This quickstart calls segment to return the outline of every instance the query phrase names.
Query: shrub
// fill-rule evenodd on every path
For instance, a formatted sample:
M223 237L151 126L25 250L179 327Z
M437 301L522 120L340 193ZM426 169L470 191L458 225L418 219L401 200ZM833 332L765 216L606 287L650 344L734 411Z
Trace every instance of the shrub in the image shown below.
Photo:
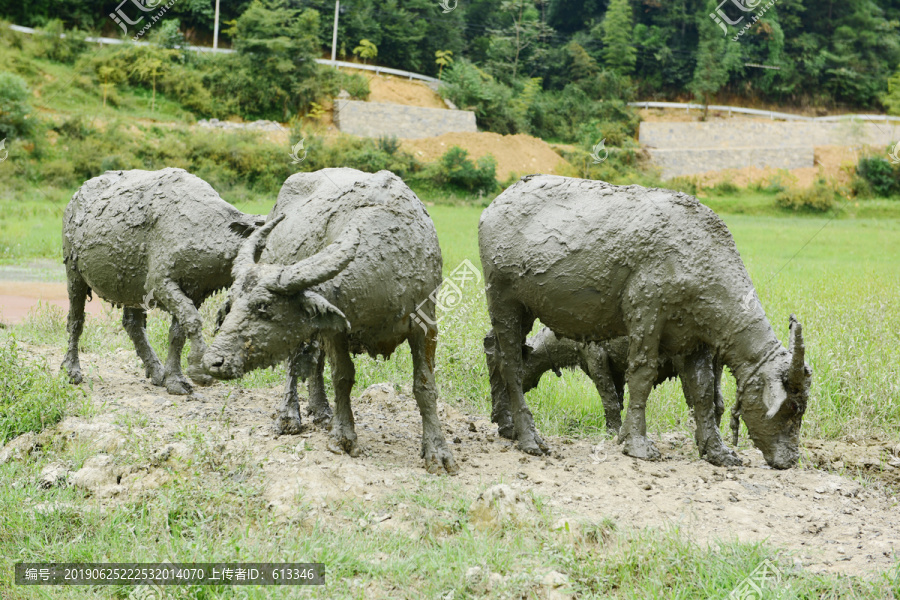
M873 192L879 196L887 197L893 193L900 191L900 169L896 169L885 159L878 157L868 157L864 156L859 159L857 167L857 174L870 185Z
M377 139L377 145L379 149L389 155L393 156L400 148L400 142L396 136L382 136Z
M63 417L66 410L79 395L81 390L67 383L65 374L61 373L56 377L51 376L47 367L21 355L20 350L15 339L11 338L0 346L0 446L17 436L27 432L38 432L60 421Z
M62 21L58 19L52 19L40 30L41 34L37 40L39 44L39 54L53 61L65 63L73 63L87 48L85 33L77 29L72 29L67 32Z
M740 188L730 180L723 180L712 187L712 191L717 194L722 195L733 195L740 191Z
M30 92L24 79L11 73L5 72L0 72L0 139L29 138L35 130L35 121L30 118Z
M461 148L454 146L445 153L437 164L436 171L433 171L432 178L435 183L459 188L471 192L478 192L489 193L497 189L496 172L496 160L490 155L481 158L474 162L468 158L468 152Z
M776 197L776 204L783 208L796 211L817 212L826 212L834 208L835 204L835 190L820 180L813 187L800 190L790 190L780 193Z

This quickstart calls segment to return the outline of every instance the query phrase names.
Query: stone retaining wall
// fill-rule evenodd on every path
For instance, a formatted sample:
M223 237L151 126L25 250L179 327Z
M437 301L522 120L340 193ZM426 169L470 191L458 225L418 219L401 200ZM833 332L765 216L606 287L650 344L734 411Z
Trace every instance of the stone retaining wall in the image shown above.
M790 169L813 166L814 162L814 147L808 147L766 148L757 147L739 148L663 149L648 149L653 164L661 168L663 179L686 175L692 175L710 171L732 168L736 169L751 166Z
M340 100L336 102L334 121L340 132L366 137L394 136L409 139L432 137L451 132L477 132L475 113L470 111L427 108L385 103Z
M639 142L648 149L655 164L662 168L664 178L702 173L707 171L752 166L791 169L814 166L814 147L827 145L848 146L870 145L883 148L895 144L900 137L900 124L887 122L848 121L836 122L795 122L732 118L727 120L706 122L644 122L640 123Z

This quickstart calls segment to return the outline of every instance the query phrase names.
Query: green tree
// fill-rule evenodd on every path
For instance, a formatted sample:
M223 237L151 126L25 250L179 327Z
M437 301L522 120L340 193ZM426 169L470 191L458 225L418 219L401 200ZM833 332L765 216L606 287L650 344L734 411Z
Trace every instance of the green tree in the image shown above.
M721 29L708 15L715 12L717 4L716 0L708 0L705 8L697 17L697 24L699 36L696 65L693 77L689 87L691 91L698 100L704 104L703 118L706 118L710 101L719 90L728 83L732 71L740 62L740 51L739 44L723 37Z
M893 115L900 115L900 67L888 81L887 88L887 93L882 96L881 100L889 113Z
M368 61L366 60L377 57L378 52L376 45L367 39L362 39L357 47L353 48L353 53L363 59L364 65Z
M319 26L319 14L313 9L297 10L285 8L282 0L255 0L250 6L224 33L232 37L237 54L228 60L217 63L218 70L206 79L215 94L227 97L240 108L242 114L288 119L290 115L300 113L322 93L318 75L319 69L314 60L321 49L317 33Z
M453 52L448 50L438 50L435 54L436 59L435 61L439 66L439 79L441 79L442 71L445 66L448 66L453 63L453 57L452 59Z
M26 138L34 131L34 120L29 118L31 111L29 104L31 95L26 83L21 77L7 72L0 72L0 139Z
M606 67L622 75L629 75L633 72L636 61L636 51L633 41L633 25L631 8L627 0L611 0L605 17L602 23L603 56Z
M155 110L155 99L158 79L165 74L169 66L171 58L175 55L174 51L151 46L139 46L134 49L134 59L129 72L132 79L144 83L150 83L152 89L151 104L151 112Z

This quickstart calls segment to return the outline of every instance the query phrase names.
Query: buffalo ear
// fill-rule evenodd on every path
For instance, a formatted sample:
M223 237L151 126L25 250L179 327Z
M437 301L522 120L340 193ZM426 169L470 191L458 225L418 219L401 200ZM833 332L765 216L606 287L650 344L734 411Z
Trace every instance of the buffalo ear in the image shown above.
M329 330L333 332L350 332L350 325L346 317L342 311L332 304L322 296L314 292L307 290L300 294L300 304L309 317L311 326L316 329L321 330Z
M256 230L266 224L266 215L247 215L245 219L241 219L233 221L228 225L229 229L240 237L246 239Z
M766 410L766 418L770 419L778 413L784 403L787 399L787 391L781 381L773 378L764 380L763 387L763 403Z
M238 220L239 221L234 221L229 224L229 230L236 234L240 237L245 239L251 235L258 227L256 224Z

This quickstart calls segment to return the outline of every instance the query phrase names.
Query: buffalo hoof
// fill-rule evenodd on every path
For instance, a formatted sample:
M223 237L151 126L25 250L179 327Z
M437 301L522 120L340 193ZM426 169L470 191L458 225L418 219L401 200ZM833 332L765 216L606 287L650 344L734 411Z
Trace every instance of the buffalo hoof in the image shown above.
M543 441L539 435L533 429L522 434L518 438L518 448L525 453L536 456L541 456L549 453L549 448Z
M333 453L338 454L346 453L352 457L358 457L361 453L361 449L358 444L355 432L351 427L342 427L333 423L331 436L327 444L327 449Z
M83 383L83 378L81 370L79 366L75 365L74 366L67 362L64 362L60 368L66 372L70 383L75 385Z
M191 380L196 384L200 386L205 387L212 385L216 380L205 372L201 365L189 365L185 372Z
M302 433L302 424L300 418L297 416L285 415L278 415L275 420L275 433L278 435L296 435Z
M160 387L164 386L166 382L165 372L161 365L158 367L145 367L145 375L150 381L152 385Z
M193 388L186 378L179 374L180 375L170 375L165 378L165 386L168 393L174 395L189 395L193 392Z
M735 452L721 444L721 446L714 450L708 450L703 457L706 461L716 466L724 466L729 467L738 466L742 466L742 461Z
M429 448L423 447L422 455L425 460L425 467L428 473L433 474L444 472L450 475L454 475L459 472L459 468L455 461L451 452L445 445L440 445Z
M620 415L611 416L607 414L606 421L606 430L609 435L613 436L617 436L622 426L622 421Z
M514 423L509 413L505 412L497 417L496 421L498 425L498 433L501 437L512 440L516 440L515 428Z
M328 426L334 416L330 406L327 402L322 406L316 406L310 405L307 410L307 414L312 417L313 422L316 426L323 427Z
M662 457L655 445L650 439L645 436L637 435L631 435L620 439L619 443L623 443L623 453L628 456L645 460L658 460Z

